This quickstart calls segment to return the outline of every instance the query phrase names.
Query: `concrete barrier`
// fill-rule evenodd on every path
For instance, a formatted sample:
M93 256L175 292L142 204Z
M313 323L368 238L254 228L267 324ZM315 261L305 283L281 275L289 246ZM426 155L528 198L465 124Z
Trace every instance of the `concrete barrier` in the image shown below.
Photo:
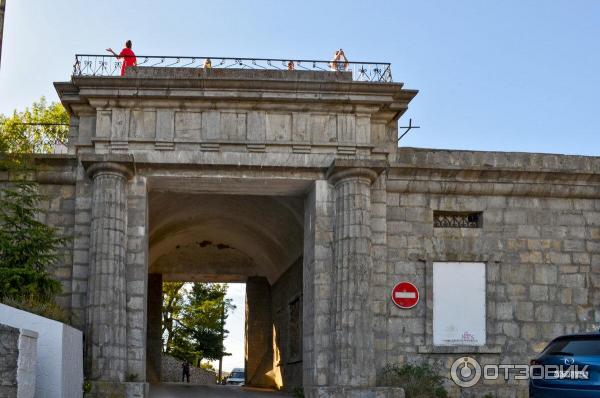
M54 398L80 398L83 394L82 384L83 380L83 343L82 332L62 323L52 320L2 304L0 304L0 323L17 328L31 330L38 333L35 393L35 397Z

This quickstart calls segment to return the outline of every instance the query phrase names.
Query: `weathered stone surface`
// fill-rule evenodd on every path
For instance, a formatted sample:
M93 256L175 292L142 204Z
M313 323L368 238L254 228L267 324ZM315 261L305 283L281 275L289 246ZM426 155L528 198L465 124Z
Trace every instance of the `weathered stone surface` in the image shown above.
M37 339L38 333L29 330L14 328L4 324L0 324L0 397L5 398L33 398L36 390Z
M18 359L19 355L18 342L20 333L18 329L1 324L0 325L0 396L8 398L11 397L17 397L18 388L17 379Z
M259 387L276 387L277 384L271 372L273 368L273 326L271 306L271 288L265 277L253 277L248 279L246 286L246 320L245 359L245 364L246 384Z
M375 375L387 363L421 361L440 366L445 376L454 358L465 353L487 362L528 362L550 339L561 333L588 330L600 320L600 257L600 158L574 156L397 148L397 120L416 93L397 84L357 83L329 73L245 72L138 68L127 78L74 77L72 82L55 84L65 105L73 113L68 156L46 159L38 177L49 194L46 221L73 235L72 247L65 248L66 260L55 270L65 288L61 303L72 311L74 321L90 327L88 341L98 341L91 330L109 330L110 341L102 353L87 353L105 381L146 376L146 345L149 340L148 271L168 274L169 266L175 264L179 275L223 281L250 276L266 277L278 299L268 299L270 321L259 317L268 313L255 311L258 331L274 325L281 330L296 290L288 278L302 253L302 363L290 364L291 348L280 348L282 366L274 366L273 341L265 338L259 355L268 351L265 369L286 373L301 366L306 394L357 396L394 396L399 390L373 390ZM436 261L473 261L486 263L486 347L435 347L432 343L432 263ZM401 312L389 302L390 288L400 280L412 280L424 294L418 306ZM434 228L433 211L482 212L481 228ZM111 174L97 180L88 178L84 170L109 160L128 165L131 180ZM516 383L483 384L468 393L476 397L492 391L500 396L521 396L527 387ZM204 267L205 273L185 265L196 253L204 261L229 250L236 266L226 270L227 260ZM108 273L97 281L98 265ZM277 337L290 342L288 329ZM161 256L178 262L154 261Z

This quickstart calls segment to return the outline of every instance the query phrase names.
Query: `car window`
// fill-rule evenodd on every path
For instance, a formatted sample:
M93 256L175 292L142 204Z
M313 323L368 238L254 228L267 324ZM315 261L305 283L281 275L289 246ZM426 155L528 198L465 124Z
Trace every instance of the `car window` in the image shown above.
M559 339L550 344L543 353L543 355L562 355L585 356L596 355L600 356L600 337L590 337L583 336L579 337L567 337Z
M229 377L232 378L244 378L244 373L242 372L232 372Z

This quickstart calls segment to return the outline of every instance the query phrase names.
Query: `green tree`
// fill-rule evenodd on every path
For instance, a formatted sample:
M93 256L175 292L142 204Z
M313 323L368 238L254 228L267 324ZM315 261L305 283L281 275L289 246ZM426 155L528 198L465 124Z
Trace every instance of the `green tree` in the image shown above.
M21 113L16 111L9 118L0 114L0 170L9 170L12 179L0 191L0 300L11 305L62 321L67 321L67 314L55 304L53 298L60 290L60 284L49 275L48 271L60 261L60 249L68 239L61 237L56 229L50 227L39 221L44 212L38 205L43 197L36 182L28 181L26 176L33 162L27 162L36 153L51 152L55 143L66 141L69 118L63 106L57 103L48 104L43 97Z
M163 351L167 353L172 352L173 348L174 329L177 325L175 320L179 319L184 302L183 282L164 282L163 287L162 324L163 347Z
M19 112L15 111L11 116L0 115L0 152L3 156L0 163L0 168L6 169L21 164L23 159L33 154L44 153L51 153L55 146L66 143L69 129L69 116L61 103L52 103L48 104L45 98L41 97L39 101L33 103L31 107Z
M231 311L235 308L230 299L225 298L228 286L227 284L200 283L194 283L189 290L181 288L178 292L181 296L180 300L174 299L170 301L183 303L175 316L167 315L163 310L163 321L172 319L171 332L167 335L163 333L167 340L165 352L183 360L199 365L203 359L214 360L231 354L226 352L222 342L228 331L224 329L224 323ZM164 297L172 297L171 285L162 291L166 292Z
M60 291L60 284L49 276L47 269L53 266L60 260L59 249L66 243L66 239L58 235L57 230L46 225L38 220L42 211L39 207L39 202L42 198L37 189L37 184L25 181L20 181L0 191L0 299L16 299L32 297L42 302L51 301L54 295Z

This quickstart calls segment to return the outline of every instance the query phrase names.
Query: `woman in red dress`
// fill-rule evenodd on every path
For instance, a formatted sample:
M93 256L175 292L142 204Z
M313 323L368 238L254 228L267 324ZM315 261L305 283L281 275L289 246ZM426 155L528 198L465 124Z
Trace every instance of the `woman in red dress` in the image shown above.
M127 40L125 45L125 49L124 47L118 55L111 48L105 49L114 55L117 59L122 60L121 72L121 76L124 76L127 68L133 66L137 66L137 61L136 57L134 53L131 49L132 48L132 44L131 40Z

